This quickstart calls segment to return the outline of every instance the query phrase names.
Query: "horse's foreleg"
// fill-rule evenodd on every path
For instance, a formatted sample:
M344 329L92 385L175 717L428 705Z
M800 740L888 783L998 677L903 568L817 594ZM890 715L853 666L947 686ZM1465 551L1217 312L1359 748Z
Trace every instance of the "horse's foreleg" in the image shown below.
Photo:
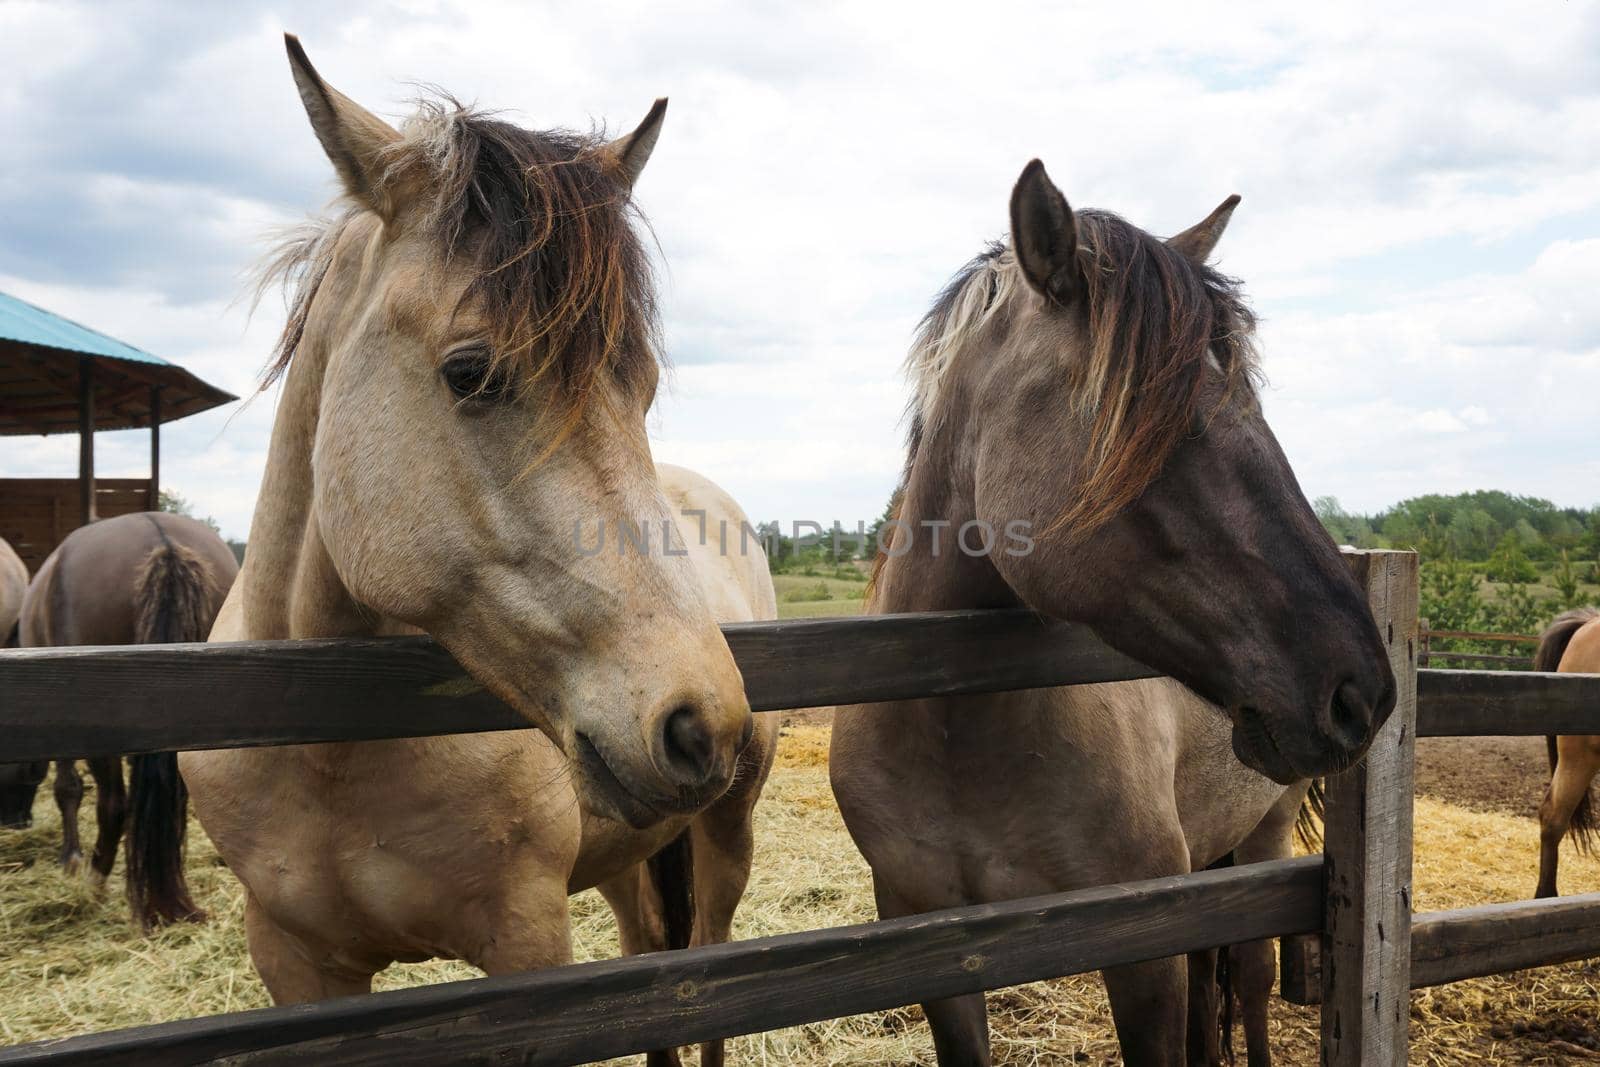
M123 835L127 809L127 794L120 757L100 757L87 760L96 785L97 838L91 862L91 877L99 884L103 884L112 871Z
M1261 940L1230 947L1232 977L1244 1020L1248 1067L1271 1067L1268 1021L1268 1007L1276 969L1274 946L1272 940Z
M1596 772L1600 770L1600 745L1591 744L1589 737L1577 738L1561 737L1557 739L1559 757L1549 787L1539 809L1541 852L1536 896L1541 898L1558 896L1557 875L1561 840L1568 834L1574 813L1587 794Z
M626 955L667 950L669 946L660 896L652 884L647 865L641 863L597 886L613 912L618 926L620 949ZM646 1067L681 1067L681 1059L676 1049L650 1051L646 1058Z
M63 840L59 860L61 867L69 874L75 874L82 862L82 857L78 820L83 792L83 784L74 759L56 760L56 775L53 791L60 815Z
M1218 949L1190 953L1187 958L1188 972L1188 1025L1187 1034L1188 1062L1197 1067L1215 1067L1223 1062L1220 1031L1217 971ZM1222 990L1222 996L1232 995L1228 990Z
M933 1001L922 1002L922 1007L931 1031L938 1064L942 1067L989 1067L992 1063L986 1004L983 993L979 993ZM873 876L879 920L902 917L916 912L884 885L884 881L875 870Z
M599 884L597 888L612 910L618 926L620 947L624 956L665 950L668 946L658 895L653 891L645 864L637 864L621 874Z
M1185 1062L1187 999L1187 964L1184 956L1113 968L1102 972L1125 1063L1129 1067L1177 1067Z
M307 945L275 923L252 894L246 894L245 928L251 960L276 1005L283 1005L313 1002L334 997L371 992L372 978L378 968L366 971L335 967L315 962Z
M1243 1018L1248 1067L1271 1067L1271 1056L1268 1025L1270 997L1277 970L1275 947L1270 938L1236 945L1229 948L1231 996L1235 996ZM1295 827L1299 822L1311 784L1308 780L1289 787L1258 825L1233 851L1235 864L1248 864L1289 858L1293 855Z
M462 957L491 976L521 973L571 963L573 958L570 915L566 877L570 865L556 872L523 868L511 872L505 880L514 894L488 915L488 924L480 931L483 936L482 946Z
M733 917L747 887L754 853L752 817L756 796L753 789L750 794L725 798L697 817L690 827L695 911L691 946L725 943L731 939ZM723 1067L725 1060L724 1040L703 1042L700 1049L700 1067Z
M987 1022L987 1010L984 996L980 993L922 1003L922 1007L930 1027L939 1067L988 1067L992 1063Z

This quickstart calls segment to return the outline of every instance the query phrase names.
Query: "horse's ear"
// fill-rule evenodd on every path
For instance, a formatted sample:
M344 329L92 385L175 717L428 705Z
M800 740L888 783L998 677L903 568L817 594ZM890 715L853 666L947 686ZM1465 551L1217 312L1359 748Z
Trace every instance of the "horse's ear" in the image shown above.
M607 144L605 150L620 177L630 188L634 185L648 160L658 139L668 102L666 98L658 98L646 116L634 131Z
M285 44L296 85L314 131L338 173L348 194L387 217L394 212L380 192L384 170L383 152L400 139L400 134L391 126L325 83L311 63L297 37L286 33Z
M1081 294L1083 284L1078 263L1076 229L1072 212L1065 198L1049 178L1041 161L1035 158L1024 169L1013 190L1010 206L1012 244L1019 266L1030 285L1047 298L1064 306Z
M1197 263L1203 264L1213 252L1241 198L1237 193L1226 198L1214 211L1198 224L1168 239L1167 245Z

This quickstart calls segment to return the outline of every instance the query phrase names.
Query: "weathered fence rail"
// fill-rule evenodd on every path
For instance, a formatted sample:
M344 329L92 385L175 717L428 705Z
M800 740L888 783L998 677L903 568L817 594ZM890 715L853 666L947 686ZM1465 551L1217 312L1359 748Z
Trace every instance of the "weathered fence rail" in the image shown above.
M1600 956L1600 892L1561 898L1500 903L1415 915L1412 926L1412 988L1420 988L1505 972L1574 961Z
M482 688L431 638L405 638L0 650L0 733L9 759L26 759L407 737L525 728L529 723ZM1085 628L1015 611L977 611L832 620L736 624L723 627L756 710L769 711L935 695L978 693L1149 677L1155 672L1109 648ZM1532 735L1600 732L1600 677L1529 672L1426 670L1417 672L1418 736Z
M1349 559L1386 638L1401 691L1396 711L1361 764L1330 782L1325 856L1200 873L862 925L285 1008L225 1015L0 1049L0 1063L281 1063L571 1063L852 1014L1271 936L1316 934L1324 967L1298 973L1300 991L1323 1003L1323 1063L1344 1065L1404 1063L1408 988L1600 954L1600 895L1411 916L1411 748L1417 735L1600 733L1600 676L1417 670L1416 559L1409 553L1370 552ZM527 727L426 638L0 651L0 742L11 759L402 737ZM1080 628L1018 612L955 613L725 626L754 709L767 710L1132 679L1153 674Z
M515 1047L518 1064L567 1064L876 1010L1167 956L1219 944L1317 930L1323 921L1322 863L1307 857L851 926L338 1000L295 1008L273 1008L0 1050L0 1064L166 1065L229 1058L229 1064L316 1063L320 1065L502 1063L504 1050Z
M25 649L0 652L0 733L10 760L407 737L524 728L530 724L488 692L428 637ZM990 611L732 624L723 627L754 709L762 711L1142 678L1157 673L1105 645L1084 626L1046 621L1027 611Z

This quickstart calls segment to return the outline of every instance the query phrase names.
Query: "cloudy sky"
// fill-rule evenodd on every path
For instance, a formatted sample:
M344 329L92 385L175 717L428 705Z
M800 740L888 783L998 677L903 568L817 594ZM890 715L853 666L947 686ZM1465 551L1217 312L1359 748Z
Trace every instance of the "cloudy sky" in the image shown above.
M666 334L676 373L651 420L658 458L694 465L728 487L757 519L869 520L881 510L901 462L902 354L915 323L945 278L1005 227L1009 188L1028 158L1041 156L1074 205L1112 208L1158 234L1185 228L1234 191L1245 197L1218 255L1222 268L1243 278L1261 316L1268 413L1307 491L1368 511L1421 492L1501 487L1586 507L1600 494L1600 11L1588 3L1404 5L1166 4L864 4L362 3L97 6L0 0L0 288L177 362L240 395L250 394L283 312L270 300L250 320L242 281L268 230L319 210L334 186L292 87L279 35L297 31L328 81L383 115L399 118L422 81L539 125L631 127L659 94L672 98L666 128L638 191L662 248ZM247 532L276 398L173 423L164 436L163 480L239 537ZM0 474L65 476L76 470L73 438L0 438ZM144 434L100 434L99 469L109 475L147 473Z

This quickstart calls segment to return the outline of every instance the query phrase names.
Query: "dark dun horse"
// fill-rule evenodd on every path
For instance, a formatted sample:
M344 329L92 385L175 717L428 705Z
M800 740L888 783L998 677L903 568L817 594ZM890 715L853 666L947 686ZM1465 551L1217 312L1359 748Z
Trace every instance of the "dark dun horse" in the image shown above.
M1581 851L1592 846L1596 823L1589 788L1600 767L1600 735L1570 735L1547 737L1551 780L1539 810L1541 846L1537 897L1556 897L1559 848L1562 838L1569 833ZM1556 618L1541 636L1532 667L1538 671L1600 673L1600 609L1579 607Z
M1204 265L1235 203L1165 243L1109 213L1074 212L1035 160L1013 191L1011 244L984 254L959 275L928 315L910 361L917 391L898 528L878 573L869 610L882 613L1025 606L1045 616L1087 623L1110 645L1172 676L1135 682L903 702L836 712L830 771L845 823L872 867L878 909L883 918L1197 870L1233 850L1243 863L1271 853L1294 823L1287 785L1344 768L1360 757L1395 703L1395 682L1364 596L1306 502L1260 410L1252 380L1251 317L1234 283ZM1182 958L1112 968L1103 975L1126 1062L1176 1065L1210 1052L1210 1037L1186 1034L1188 973ZM984 1000L976 994L924 1005L943 1066L990 1063Z
M20 632L23 647L185 642L204 641L238 570L228 546L206 525L182 516L151 512L107 519L76 530L46 559L30 586L22 608ZM97 840L90 863L91 878L102 883L110 874L127 823L127 894L133 914L145 929L180 920L200 921L205 915L191 900L182 867L187 800L173 752L131 756L129 780L125 788L120 757L100 757L87 760L96 783ZM77 821L84 788L74 759L59 759L54 791L64 825L61 864L70 872L79 869L82 858Z

